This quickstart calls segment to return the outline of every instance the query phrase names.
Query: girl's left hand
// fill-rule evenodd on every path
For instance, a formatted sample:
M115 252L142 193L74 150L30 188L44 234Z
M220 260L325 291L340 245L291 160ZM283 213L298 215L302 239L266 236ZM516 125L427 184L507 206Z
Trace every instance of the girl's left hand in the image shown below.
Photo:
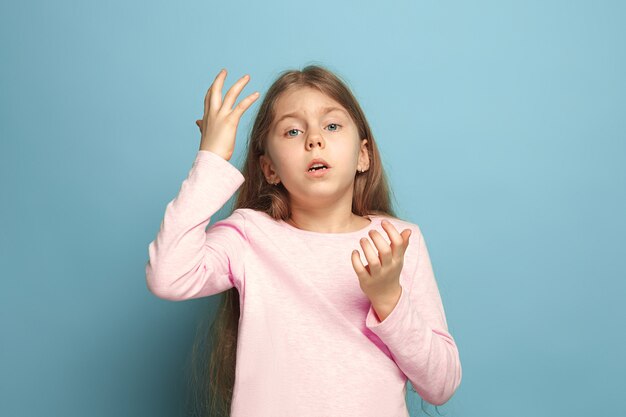
M395 303L401 292L401 287L399 281L400 274L403 266L404 256L409 243L410 229L406 229L400 234L390 222L384 220L380 223L390 238L391 244L387 243L381 234L375 230L371 230L369 234L378 250L378 255L367 238L361 238L360 243L368 263L367 267L363 265L358 250L353 250L351 259L354 269L359 279L361 289L373 304Z

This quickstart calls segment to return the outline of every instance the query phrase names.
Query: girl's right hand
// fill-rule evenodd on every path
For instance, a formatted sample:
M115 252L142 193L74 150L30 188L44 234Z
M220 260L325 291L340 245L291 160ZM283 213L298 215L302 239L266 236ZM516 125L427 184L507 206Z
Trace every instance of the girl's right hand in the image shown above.
M241 116L259 96L258 91L244 98L233 110L234 102L250 78L247 74L242 77L231 87L222 101L222 89L227 70L222 69L217 76L207 92L204 101L204 112L203 119L196 121L201 133L200 150L208 150L221 156L226 160L230 159L234 151L237 127Z

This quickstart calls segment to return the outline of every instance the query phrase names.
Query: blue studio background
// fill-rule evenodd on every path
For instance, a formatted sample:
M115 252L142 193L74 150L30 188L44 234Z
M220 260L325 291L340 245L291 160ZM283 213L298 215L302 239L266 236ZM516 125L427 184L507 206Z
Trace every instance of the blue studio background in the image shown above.
M182 416L186 366L197 323L217 304L218 296L177 303L158 299L146 289L147 245L155 238L167 203L175 197L193 162L201 138L195 120L202 117L205 92L222 66L228 70L224 93L242 74L252 75L240 98L258 89L262 95L241 120L233 161L239 168L252 119L269 84L282 70L314 63L325 65L345 78L366 112L381 150L401 217L420 225L426 238L450 327L460 352L464 379L453 398L439 410L449 416L484 417L622 415L625 384L626 206L626 59L626 5L619 1L418 1L376 2L340 1L292 2L37 1L3 2L0 8L0 166L2 197L0 217L1 288L0 293L0 416ZM412 416L423 416L418 395L409 389L407 399ZM223 209L212 222L228 214Z

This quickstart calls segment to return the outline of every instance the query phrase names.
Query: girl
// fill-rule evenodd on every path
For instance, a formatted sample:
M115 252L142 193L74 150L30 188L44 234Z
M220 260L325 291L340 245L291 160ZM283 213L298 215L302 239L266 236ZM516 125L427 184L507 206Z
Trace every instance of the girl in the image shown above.
M249 79L247 74L236 82L221 100L226 71L221 70L205 95L203 119L196 122L201 132L200 147L192 167L176 198L168 204L156 239L150 243L146 275L148 289L160 298L179 301L224 293L216 322L220 337L213 348L209 373L212 406L218 402L225 414L234 417L301 417L312 416L409 417L405 399L407 378L421 398L437 406L447 402L460 384L462 374L458 350L449 330L426 244L418 225L396 218L390 205L389 192L378 149L364 113L345 83L324 67L309 65L301 71L284 71L270 87L258 110L249 141L246 160L242 172L229 162L233 154L238 123L242 115L260 95L256 92L232 106ZM210 219L240 187L234 210L228 217L208 227Z

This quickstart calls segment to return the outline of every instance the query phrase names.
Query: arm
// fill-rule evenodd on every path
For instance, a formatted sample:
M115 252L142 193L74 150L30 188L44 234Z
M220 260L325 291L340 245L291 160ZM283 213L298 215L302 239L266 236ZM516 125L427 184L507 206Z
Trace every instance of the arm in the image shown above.
M222 157L210 151L200 150L187 177L183 182L176 198L167 204L163 220L155 240L150 243L148 249L149 259L146 265L146 281L148 289L159 298L177 301L208 296L227 290L237 285L241 263L231 263L231 260L243 254L245 237L244 219L240 212L234 212L227 218L216 223L206 230L211 218L228 200L244 181L244 177L235 167Z
M383 321L378 320L374 306L370 308L366 318L366 326L380 338L389 349L396 363L409 379L414 388L423 399L434 405L442 405L450 399L460 384L462 376L462 372L458 349L453 338L448 331L447 323L443 306L434 275L426 244L418 226L416 231L419 236L418 257L415 270L408 285L403 285L397 303Z

